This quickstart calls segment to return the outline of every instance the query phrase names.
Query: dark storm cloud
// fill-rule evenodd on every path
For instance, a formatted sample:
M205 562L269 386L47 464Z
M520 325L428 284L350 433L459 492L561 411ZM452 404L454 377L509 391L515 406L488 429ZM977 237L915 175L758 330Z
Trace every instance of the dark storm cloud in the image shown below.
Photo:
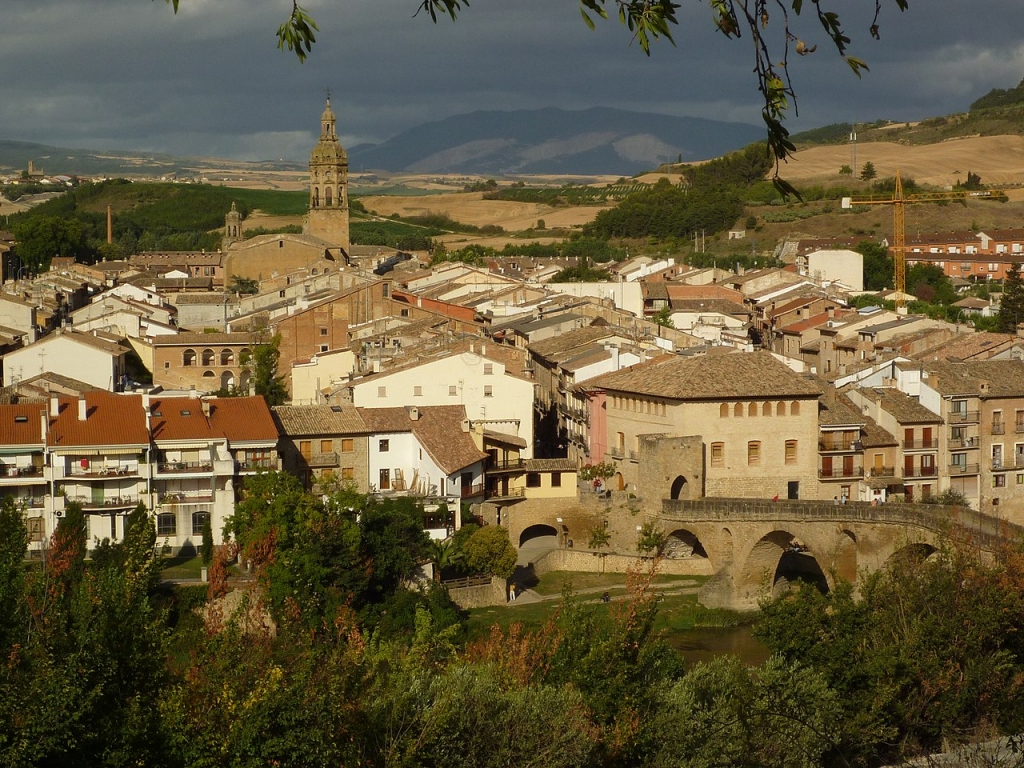
M330 88L345 143L381 140L423 122L481 109L603 106L759 123L759 103L747 41L730 41L712 31L708 6L693 0L683 7L675 46L657 44L648 59L616 21L603 22L592 32L581 22L575 0L476 0L455 24L412 17L418 0L309 0L306 4L320 24L319 42L305 65L276 50L273 32L291 7L287 0L182 0L176 17L162 0L4 0L0 30L0 137L96 148L120 148L252 158L303 158L309 150L326 89ZM798 35L820 46L814 55L795 59L792 69L800 112L794 130L842 120L913 119L960 110L990 88L1014 86L1024 74L1024 48L1019 41L1024 10L1002 0L911 0L911 11L901 15L892 2L885 4L879 43L867 35L873 2L842 3L854 44L852 52L867 60L872 70L859 81L829 48L815 20L803 19L794 27Z

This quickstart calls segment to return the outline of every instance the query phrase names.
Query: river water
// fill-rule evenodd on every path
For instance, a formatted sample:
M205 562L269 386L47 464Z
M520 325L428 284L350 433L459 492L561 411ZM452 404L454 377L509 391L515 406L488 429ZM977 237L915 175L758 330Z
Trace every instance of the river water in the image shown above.
M674 633L666 638L668 643L682 654L688 666L710 661L724 654L737 655L743 663L749 666L762 665L769 657L769 651L752 636L752 626L744 625L735 627L721 628L697 628L683 632Z

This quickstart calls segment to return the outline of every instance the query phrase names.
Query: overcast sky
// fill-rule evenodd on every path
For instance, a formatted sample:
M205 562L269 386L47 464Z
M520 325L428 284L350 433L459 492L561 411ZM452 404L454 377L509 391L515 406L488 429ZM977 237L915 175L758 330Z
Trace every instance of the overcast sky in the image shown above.
M275 31L290 9L290 0L181 0L177 17L163 0L2 0L0 15L0 137L80 148L115 148L250 159L305 159L314 141L326 91L330 88L343 144L380 141L424 122L472 111L558 107L575 110L595 106L761 123L749 38L732 42L713 30L706 2L683 0L675 46L660 42L646 58L614 18L589 31L580 18L577 0L474 0L455 23L412 16L420 0L304 0L320 27L317 44L305 64L276 49ZM910 0L910 11L901 14L892 0L883 0L880 43L867 35L874 0L834 0L854 40L852 51L872 68L859 81L837 57L816 22L802 20L798 32L818 53L797 59L791 66L801 116L790 123L793 131L841 121L908 120L965 110L971 101L994 87L1011 88L1024 78L1024 4L1015 0Z

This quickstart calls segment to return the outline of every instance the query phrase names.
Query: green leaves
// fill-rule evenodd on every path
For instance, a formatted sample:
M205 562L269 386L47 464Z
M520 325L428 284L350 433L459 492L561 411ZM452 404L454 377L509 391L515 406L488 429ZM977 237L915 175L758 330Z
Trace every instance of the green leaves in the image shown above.
M294 51L300 62L304 62L313 45L316 41L314 31L319 31L317 24L299 4L293 2L293 10L288 20L277 29L278 49L283 51L286 46L289 51Z

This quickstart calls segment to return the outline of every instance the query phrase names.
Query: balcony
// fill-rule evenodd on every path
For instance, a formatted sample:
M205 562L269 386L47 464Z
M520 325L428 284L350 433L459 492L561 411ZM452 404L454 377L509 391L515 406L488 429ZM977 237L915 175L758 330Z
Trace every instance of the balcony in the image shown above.
M819 451L826 452L835 452L856 451L861 450L862 445L860 440L850 439L825 439L819 441Z
M340 463L338 452L329 452L315 453L308 457L304 457L307 465L312 468L323 468L338 467Z
M525 487L514 487L506 490L496 489L487 492L486 497L487 500L518 499L525 498Z
M950 437L948 444L949 449L975 449L980 448L980 440L976 437L960 437L958 438Z
M463 499L467 499L485 495L485 486L482 484L475 484L477 485L465 486L460 486L460 497Z
M64 477L69 477L85 479L107 479L117 477L139 477L139 466L98 466L94 465L86 467L82 467L76 464L72 466Z
M270 458L247 458L239 460L235 463L239 472L258 472L273 471L278 469L277 460Z
M1005 434L1005 423L1000 422L998 423L993 423L991 426L991 435L1001 435Z
M870 470L870 477L895 477L896 474L895 467L886 467L872 467Z
M960 476L965 475L978 474L980 470L980 465L976 463L971 464L953 464L949 465L949 474L952 476Z
M163 474L210 473L213 469L213 463L210 461L172 461L170 462L162 462L157 464L157 474Z
M45 505L45 497L39 496L27 497L16 498L15 501L16 506L25 508L26 509L42 509Z
M525 460L522 458L511 458L513 459L491 460L487 462L486 470L488 473L505 472L516 472L525 471Z
M979 423L979 411L954 411L949 414L948 421L951 423Z
M857 466L853 467L842 467L820 468L818 474L819 478L824 479L848 479L864 477L864 470L862 466Z
M1024 433L1024 422L1016 422L1014 428L1015 434L1020 434Z
M214 493L212 490L204 489L203 490L184 492L179 491L164 493L158 495L158 504L162 505L181 504L190 504L209 503L214 500Z
M628 453L628 457L631 461L638 462L639 460L639 451L629 450Z
M4 481L20 481L24 479L41 479L43 476L43 466L16 466L0 465L0 481L4 484L13 484Z
M67 502L75 502L81 505L84 511L114 511L120 509L129 509L135 507L139 502L139 497L133 496L106 497L102 499L95 499L91 497L69 496Z
M937 466L933 465L932 466L910 467L905 467L903 474L905 478L920 478L937 477Z
M936 449L938 446L938 438L930 438L932 439L910 440L905 440L901 443L904 450L921 450Z
M1024 470L1024 456L1018 456L1015 461L1013 456L1006 460L998 459L992 459L991 467L992 471L1001 471Z

